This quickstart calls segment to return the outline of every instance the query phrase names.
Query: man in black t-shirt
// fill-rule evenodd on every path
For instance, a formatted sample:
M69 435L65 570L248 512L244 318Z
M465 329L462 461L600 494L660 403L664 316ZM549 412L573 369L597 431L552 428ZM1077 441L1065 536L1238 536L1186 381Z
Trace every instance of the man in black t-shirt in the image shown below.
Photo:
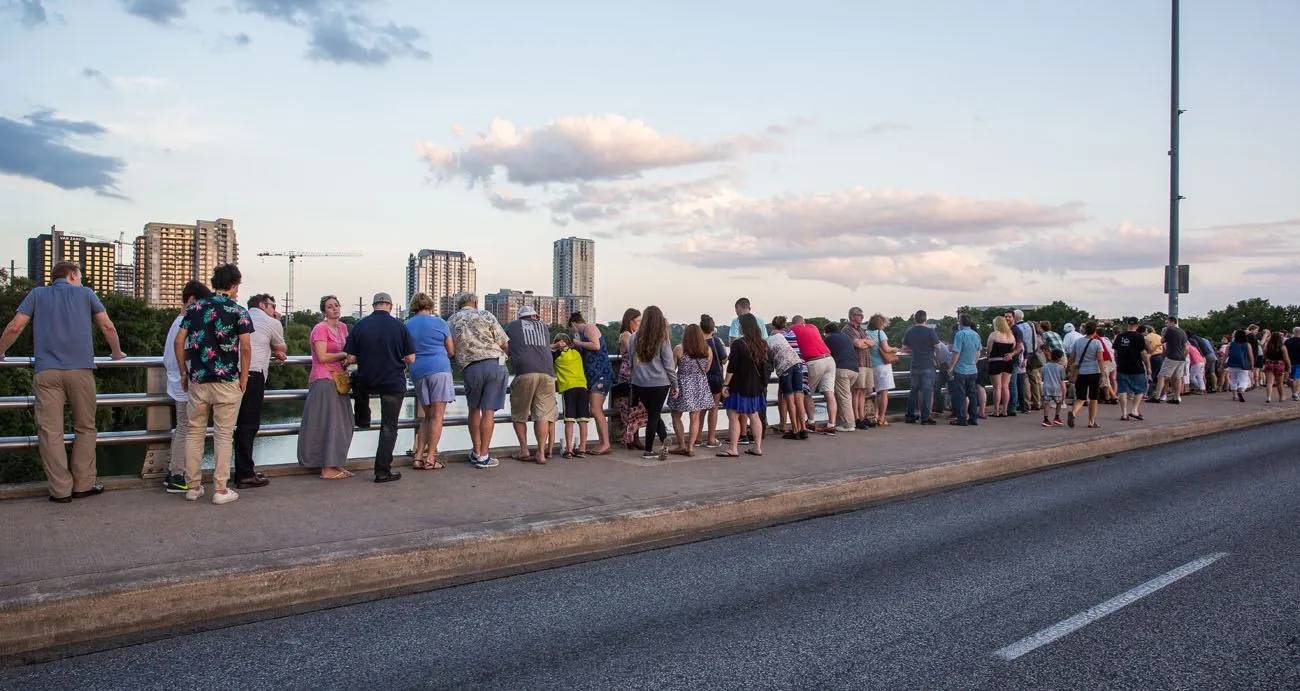
M1289 373L1291 381L1292 401L1300 401L1300 326L1292 328L1291 337L1283 341L1291 362L1292 369Z
M1128 330L1116 335L1113 342L1116 365L1116 375L1121 412L1121 420L1135 419L1141 421L1140 405L1147 390L1150 365L1150 354L1147 342L1136 317L1129 317L1128 322Z
M369 395L379 395L381 407L381 425L374 465L374 481L378 484L400 480L402 473L391 471L391 465L398 429L398 416L407 391L405 367L416 359L413 341L404 324L391 315L392 299L387 293L376 293L372 302L373 312L357 323L348 335L343 351L357 358L357 369L353 377L354 395L358 395L356 411L358 427L370 427Z

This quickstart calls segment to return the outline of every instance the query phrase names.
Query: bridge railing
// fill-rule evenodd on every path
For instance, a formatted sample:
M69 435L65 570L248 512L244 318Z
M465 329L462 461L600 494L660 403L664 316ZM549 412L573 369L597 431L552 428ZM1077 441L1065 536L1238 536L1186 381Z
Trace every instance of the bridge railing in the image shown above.
M162 357L131 357L120 360L96 358L96 367L105 369L147 368L146 393L98 393L95 405L100 408L146 407L146 430L102 431L97 433L97 444L114 445L148 444L142 475L150 476L161 473L166 466L173 426L172 417L174 402L166 392L166 377ZM35 409L35 395L0 397L0 412L29 411ZM0 437L0 452L33 448L38 445L38 437L32 435ZM263 437L298 435L300 424L295 422L263 424L257 435ZM307 394L307 389L281 389L265 391L265 402L304 401ZM891 399L905 397L909 383L908 372L895 372L896 388L890 393ZM8 357L0 361L0 368L32 368L32 358ZM311 366L311 356L291 356L279 366ZM469 419L464 415L446 415L443 426L465 426ZM404 418L399 420L398 429L415 429L420 423L420 418ZM496 422L510 422L510 415L508 410L497 412ZM464 386L458 383L455 388L457 396L464 396ZM368 429L377 430L380 423L376 419ZM65 443L71 443L75 435L65 434ZM610 355L611 360L617 364L620 356ZM406 397L414 397L414 391L408 388ZM616 411L607 407L606 414L611 416ZM775 399L768 399L768 406L776 405ZM207 428L206 435L212 437L212 428ZM824 397L818 394L814 400L822 401Z

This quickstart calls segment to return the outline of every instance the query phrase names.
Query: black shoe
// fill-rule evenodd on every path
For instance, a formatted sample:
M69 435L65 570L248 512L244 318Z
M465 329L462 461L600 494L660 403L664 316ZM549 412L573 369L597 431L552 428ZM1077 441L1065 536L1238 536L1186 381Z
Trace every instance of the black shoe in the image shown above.
M865 430L869 429L866 420L858 420L855 424L855 429L860 430Z
M94 484L90 489L79 492L73 492L70 497L76 499L91 497L100 494L106 490L103 484Z
M916 424L918 421L915 419L905 418L904 422L907 424Z
M870 418L863 421L866 429L872 429L878 426L875 420Z
M1005 418L1006 417L1015 417L1017 416L1017 412L1013 410L1006 412Z
M236 484L237 489L256 488L265 486L269 484L269 478L259 472L250 477L237 479Z
M954 420L950 420L948 424L954 426L966 426L969 424L965 421L960 420L956 419L952 419Z
M374 483L384 483L398 481L402 477L400 472L392 472L384 474L376 474L374 478Z
M51 495L47 498L52 502L64 504L71 503L72 501L72 496L60 497L56 497Z
M792 432L787 432L782 435L782 439L791 440L797 440L800 438L798 433Z
M1182 403L1180 398L1176 398L1168 401L1169 405L1170 404L1178 405Z
M937 425L936 421L932 418L920 421L920 425Z
M753 445L753 437L749 435L742 435L738 441L738 445Z
M809 434L807 430L801 430L798 434L798 440L805 440L809 439Z

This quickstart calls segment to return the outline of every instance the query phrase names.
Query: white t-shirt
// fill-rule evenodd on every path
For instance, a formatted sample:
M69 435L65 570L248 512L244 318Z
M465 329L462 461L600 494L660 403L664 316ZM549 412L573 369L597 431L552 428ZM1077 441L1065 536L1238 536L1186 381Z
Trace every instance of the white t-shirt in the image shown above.
M181 388L181 377L175 353L174 343L179 331L181 322L184 315L182 314L176 317L169 329L164 346L163 361L167 379L167 393L175 402L188 402L188 394Z
M260 372L265 376L269 367L273 347L285 345L282 325L259 308L254 307L248 310L255 331L250 335L251 351L250 372Z
M742 337L740 328L739 315L731 321L729 335L729 341L734 342ZM765 321L754 314L760 331L765 340L769 335Z

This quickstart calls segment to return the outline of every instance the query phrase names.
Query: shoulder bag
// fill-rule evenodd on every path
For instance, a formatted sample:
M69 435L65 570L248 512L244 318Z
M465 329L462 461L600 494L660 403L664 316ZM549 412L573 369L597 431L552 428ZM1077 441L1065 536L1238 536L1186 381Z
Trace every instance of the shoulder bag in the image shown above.
M898 362L900 358L896 349L891 346L886 351L884 344L887 340L881 331L876 331L877 348L883 363L891 365Z

